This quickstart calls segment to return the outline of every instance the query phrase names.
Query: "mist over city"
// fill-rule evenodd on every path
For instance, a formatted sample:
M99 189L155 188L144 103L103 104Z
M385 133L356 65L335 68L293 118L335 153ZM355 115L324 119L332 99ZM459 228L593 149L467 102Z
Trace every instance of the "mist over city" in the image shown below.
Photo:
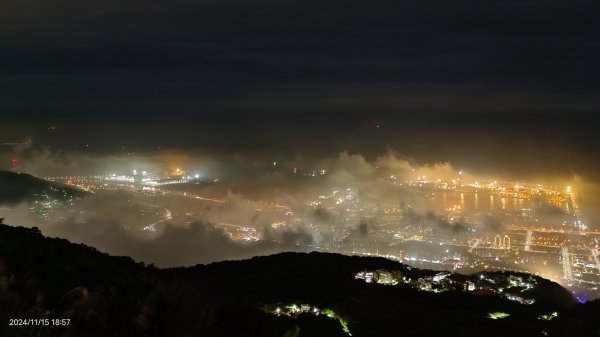
M596 187L593 178L572 170L533 168L527 171L506 173L514 166L513 162L495 162L496 169L475 170L482 159L458 166L450 162L417 160L403 155L389 144L381 143L382 152L366 155L344 149L327 157L312 152L268 155L269 149L257 149L247 154L223 151L201 143L163 150L143 148L135 152L126 145L114 152L88 150L88 143L78 150L39 146L30 138L23 143L4 147L3 155L13 172L30 172L43 179L37 184L50 183L75 189L78 194L55 197L40 193L5 198L2 212L6 223L29 227L36 226L46 235L89 245L109 254L130 256L139 261L163 267L187 266L292 251L305 252L320 251L354 255L380 256L426 268L471 272L489 269L512 270L535 273L594 297L599 275L596 255L597 235L594 197L586 195ZM377 120L364 128L374 133L387 124ZM45 133L60 132L62 127L52 124ZM305 133L305 137L325 137L318 133ZM568 270L564 265L565 253L571 262Z

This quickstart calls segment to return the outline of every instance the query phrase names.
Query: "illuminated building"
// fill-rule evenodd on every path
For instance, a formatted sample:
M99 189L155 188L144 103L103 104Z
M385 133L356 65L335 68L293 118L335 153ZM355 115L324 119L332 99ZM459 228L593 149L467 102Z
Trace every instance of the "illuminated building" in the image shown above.
M433 279L432 279L434 283L438 283L443 280L449 276L450 276L450 273L448 272L439 272L441 273L437 273L434 277L433 275Z
M510 237L507 235L505 235L503 239L503 248L505 249L509 249L511 248L511 244Z
M510 238L507 234L503 237L499 236L501 235L496 235L494 239L493 248L496 249L505 249L509 250L511 247L511 242Z
M515 301L521 303L521 304L530 305L536 302L535 301L535 300L521 296L521 294L512 292L506 295L506 298L512 301Z
M501 248L502 244L500 235L496 235L494 239L494 241L493 248L497 249Z
M355 275L355 279L361 279L368 283L375 283L387 285L395 285L399 284L402 280L404 275L401 271L390 271L381 269L376 271L363 271L359 272Z

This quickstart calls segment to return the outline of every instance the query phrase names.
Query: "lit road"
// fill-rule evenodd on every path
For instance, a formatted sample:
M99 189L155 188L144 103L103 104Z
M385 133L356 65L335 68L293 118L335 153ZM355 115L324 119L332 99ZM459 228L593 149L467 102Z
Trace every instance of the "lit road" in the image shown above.
M157 231L155 227L157 225L172 219L172 212L169 210L165 208L164 210L165 212L165 218L161 220L155 222L145 227L144 229L152 232L156 232Z
M48 177L44 179L51 181L57 181L89 191L93 189L104 189L106 184L116 184L114 187L121 189L125 188L134 191L139 190L133 184L133 179L127 179L120 177L114 177L110 175L99 175L95 176L74 176ZM229 200L206 196L188 192L167 190L159 187L165 185L171 185L175 183L187 183L183 181L171 181L163 183L157 183L150 186L157 191L166 194L215 203L227 203ZM255 202L247 201L257 207L263 207L281 210L284 211L289 211L290 207L271 202L257 201ZM127 186L122 185L127 183Z
M600 231L577 230L561 229L543 228L537 227L531 227L515 225L506 225L505 228L509 230L519 230L536 232L551 233L569 234L578 235L600 235Z
M164 190L159 189L157 190L166 194L179 196L184 197L205 201L217 203L225 203L228 201L224 199L212 198L191 193L185 192L174 191Z

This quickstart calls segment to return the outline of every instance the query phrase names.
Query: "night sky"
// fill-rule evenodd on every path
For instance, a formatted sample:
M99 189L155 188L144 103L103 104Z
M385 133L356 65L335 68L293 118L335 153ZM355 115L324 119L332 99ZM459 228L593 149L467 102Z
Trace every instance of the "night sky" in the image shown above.
M88 1L62 0L19 0L0 3L0 142L33 138L35 147L106 154L119 152L122 147L140 153L169 149L192 152L247 154L261 157L297 155L327 157L345 150L373 157L390 149L421 162L449 161L458 167L510 175L580 175L598 177L599 168L596 114L600 112L600 3L596 1L352 1L234 0L144 1L122 0Z

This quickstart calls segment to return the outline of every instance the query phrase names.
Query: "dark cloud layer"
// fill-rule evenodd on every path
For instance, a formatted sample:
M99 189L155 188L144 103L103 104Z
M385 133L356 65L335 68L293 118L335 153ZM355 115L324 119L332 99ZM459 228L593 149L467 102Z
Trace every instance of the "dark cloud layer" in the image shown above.
M600 86L598 62L600 48L597 38L600 27L594 14L600 9L595 1L493 1L484 3L473 1L378 1L367 3L360 1L177 1L169 3L127 0L95 3L67 0L49 3L39 0L5 2L0 6L2 95L3 111L12 116L40 117L49 112L63 118L92 113L96 119L124 112L160 116L166 112L184 115L242 110L248 112L270 111L279 113L311 109L358 112L367 107L374 112L426 111L449 112L532 112L594 112L600 106L596 93Z

